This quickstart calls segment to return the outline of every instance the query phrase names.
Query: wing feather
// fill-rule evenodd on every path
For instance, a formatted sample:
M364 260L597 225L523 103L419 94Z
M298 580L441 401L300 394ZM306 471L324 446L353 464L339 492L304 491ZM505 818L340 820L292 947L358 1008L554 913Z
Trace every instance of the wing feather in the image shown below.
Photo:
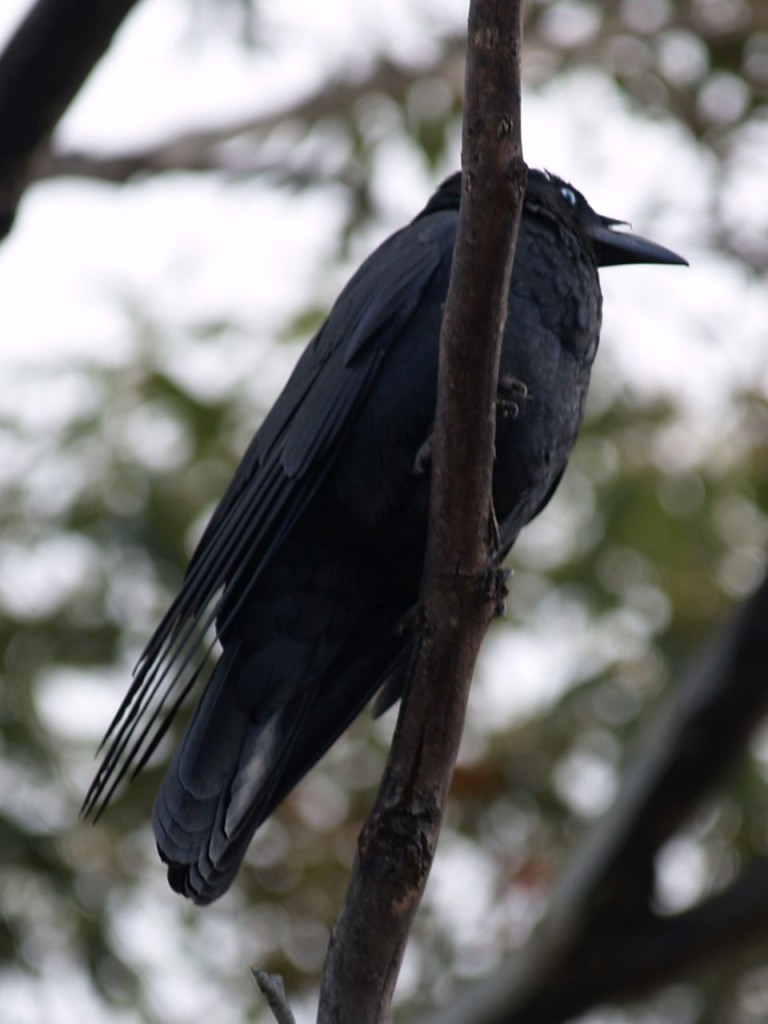
M191 560L182 588L141 655L130 687L102 743L103 759L83 804L83 812L100 814L132 764L137 772L156 747L186 695L199 678L214 647L210 629L215 622L218 637L224 639L262 571L302 515L331 468L346 431L354 424L355 414L369 392L388 349L412 315L433 274L452 251L456 212L443 211L416 221L388 239L359 269L339 296L322 328L305 350L289 380L244 455Z

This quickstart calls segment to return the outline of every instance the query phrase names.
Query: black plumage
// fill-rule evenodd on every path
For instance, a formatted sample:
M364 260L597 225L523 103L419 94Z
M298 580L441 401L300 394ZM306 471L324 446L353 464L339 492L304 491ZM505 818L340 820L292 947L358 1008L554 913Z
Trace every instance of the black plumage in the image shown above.
M415 220L381 244L349 281L257 433L195 551L181 591L142 654L133 683L105 739L106 753L85 802L85 812L103 809L126 771L141 768L206 662L213 626L219 647L218 660L157 795L153 818L155 836L173 888L202 904L218 898L232 882L255 830L377 692L381 709L400 697L411 644L410 614L417 599L426 538L431 432L435 406L439 336L457 223L461 177L446 180ZM546 505L560 481L582 420L591 368L598 344L602 310L597 267L630 262L683 263L673 252L615 228L619 222L597 215L579 192L553 175L530 171L510 288L508 318L502 351L493 494L503 556L522 528Z

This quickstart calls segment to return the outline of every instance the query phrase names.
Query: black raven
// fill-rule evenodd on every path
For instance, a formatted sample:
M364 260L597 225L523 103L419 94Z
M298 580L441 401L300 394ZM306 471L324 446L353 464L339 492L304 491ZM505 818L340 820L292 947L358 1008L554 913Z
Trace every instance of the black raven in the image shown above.
M384 242L363 264L345 287L258 431L194 553L180 592L143 653L130 689L105 737L106 753L84 803L85 812L102 811L127 769L140 770L217 646L219 655L155 800L153 819L155 838L172 887L202 905L222 896L234 878L255 830L378 692L378 711L399 699L404 682L425 546L431 445L442 307L446 296L460 200L460 174L446 179L417 218ZM548 173L530 171L521 221L502 354L493 495L503 557L523 527L544 508L559 483L581 423L601 323L601 297L597 267L628 263L685 263L683 259L659 245L615 229L620 222L598 215L574 187Z

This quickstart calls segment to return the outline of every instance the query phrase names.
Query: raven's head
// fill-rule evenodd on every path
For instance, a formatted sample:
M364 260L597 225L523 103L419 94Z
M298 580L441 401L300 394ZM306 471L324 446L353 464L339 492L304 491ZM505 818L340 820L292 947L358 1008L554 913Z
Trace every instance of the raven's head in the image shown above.
M538 203L542 213L546 209L557 218L571 222L591 242L598 267L635 263L687 265L687 261L676 253L656 243L626 231L616 231L616 227L625 226L627 222L599 215L589 204L582 194L570 184L552 174L536 170L529 170L526 204L535 208Z

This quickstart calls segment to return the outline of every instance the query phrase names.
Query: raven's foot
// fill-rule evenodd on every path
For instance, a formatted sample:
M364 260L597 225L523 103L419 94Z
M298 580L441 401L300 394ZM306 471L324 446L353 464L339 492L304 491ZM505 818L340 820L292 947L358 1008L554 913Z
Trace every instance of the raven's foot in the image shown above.
M429 472L431 467L433 444L433 434L430 434L417 451L414 461L412 472L415 476L420 476Z
M396 637L403 638L413 633L416 628L419 624L420 616L420 605L417 604L410 607L395 625L394 633Z
M509 592L507 585L513 574L512 570L505 569L498 566L494 566L488 570L486 583L487 587L487 596L494 604L494 618L504 617L505 609L505 599Z
M508 418L515 419L519 416L522 403L533 400L525 383L507 374L499 377L496 401L497 411L501 418Z

